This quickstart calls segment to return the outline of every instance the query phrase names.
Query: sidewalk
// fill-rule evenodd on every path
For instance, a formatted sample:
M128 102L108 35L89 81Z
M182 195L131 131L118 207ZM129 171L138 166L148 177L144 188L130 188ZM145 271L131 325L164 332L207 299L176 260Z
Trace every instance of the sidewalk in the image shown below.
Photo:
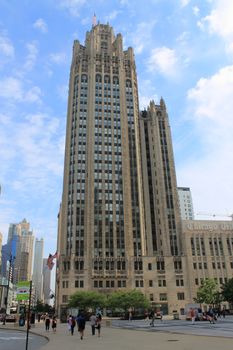
M211 348L211 350L228 350L232 349L232 339L219 337L208 337L192 335L175 334L155 331L151 332L140 330L135 330L117 329L105 326L106 322L104 320L100 338L91 335L91 328L89 323L86 324L84 339L81 340L76 326L73 337L69 333L66 324L62 324L58 323L57 328L57 332L53 334L52 330L45 332L44 324L43 322L37 323L31 330L33 333L47 337L48 337L49 341L45 346L41 347L41 350L66 350L70 349L107 350L145 350L154 350L156 349L163 350L186 350L207 349ZM8 324L6 328L20 329L23 327L8 327ZM31 350L30 343L29 344L29 350Z

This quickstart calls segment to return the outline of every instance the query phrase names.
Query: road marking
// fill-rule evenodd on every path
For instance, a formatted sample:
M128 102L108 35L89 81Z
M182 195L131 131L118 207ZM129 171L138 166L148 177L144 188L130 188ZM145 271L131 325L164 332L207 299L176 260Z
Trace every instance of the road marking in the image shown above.
M25 336L24 338L22 337L0 337L0 340L25 340Z

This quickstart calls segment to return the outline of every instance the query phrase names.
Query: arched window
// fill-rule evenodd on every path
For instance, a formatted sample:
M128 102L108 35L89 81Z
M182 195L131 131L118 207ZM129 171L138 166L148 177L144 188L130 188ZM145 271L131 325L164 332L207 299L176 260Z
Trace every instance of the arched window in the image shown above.
M106 83L110 84L110 76L106 75L104 77L104 83Z
M82 74L81 78L81 82L86 82L87 84L88 78L86 74Z
M119 84L119 80L118 77L114 76L113 79L113 83L114 85L118 85Z
M162 115L160 111L157 111L156 115L159 116L161 116Z
M126 87L131 88L132 86L131 80L126 80Z
M96 82L101 83L102 82L102 78L100 74L96 74Z

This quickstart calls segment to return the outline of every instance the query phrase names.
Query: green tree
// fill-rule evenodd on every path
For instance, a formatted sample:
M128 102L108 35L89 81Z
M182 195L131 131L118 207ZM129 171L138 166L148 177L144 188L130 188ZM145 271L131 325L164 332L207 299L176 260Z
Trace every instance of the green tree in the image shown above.
M224 300L232 304L233 302L233 278L229 279L221 288L222 290L222 294L223 300Z
M214 279L208 278L204 280L203 280L197 292L197 298L195 298L195 301L199 303L214 304L217 302L218 294L218 286L217 282Z
M71 307L77 307L82 310L95 309L99 306L101 308L105 306L106 302L106 296L103 294L98 292L92 291L82 291L74 293L70 297L69 303L68 306Z
M37 313L46 313L46 312L50 314L54 314L55 312L54 306L53 308L52 306L48 304L44 304L41 300L38 299L35 306L34 305L33 310Z
M44 312L44 302L43 304L42 300L37 299L35 307L34 306L35 311L39 313L40 312Z
M108 306L112 309L123 309L125 312L132 308L148 308L150 304L149 300L146 298L144 294L139 291L135 290L131 290L133 291L117 291L112 293L108 298L108 303L107 301Z

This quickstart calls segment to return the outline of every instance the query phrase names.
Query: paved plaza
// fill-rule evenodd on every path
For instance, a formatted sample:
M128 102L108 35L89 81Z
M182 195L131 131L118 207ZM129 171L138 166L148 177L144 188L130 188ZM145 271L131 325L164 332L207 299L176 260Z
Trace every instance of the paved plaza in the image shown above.
M162 321L156 320L154 327L150 327L149 321L139 320L141 321L131 321L111 320L111 327L108 321L103 320L103 325L100 338L91 335L91 328L89 323L86 324L85 335L83 340L81 340L76 327L73 337L69 333L66 324L58 324L57 332L55 334L51 331L46 333L43 322L37 324L32 329L32 333L40 334L48 338L48 342L39 349L44 350L92 349L99 350L140 350L144 349L153 350L157 349L162 350L194 350L198 349L225 350L229 350L233 348L233 323L233 317L230 316L225 319L219 320L213 325L208 322L197 322L193 326L190 321L174 320L166 320ZM29 343L29 350L33 350ZM5 326L1 326L0 331ZM7 325L7 328L11 326Z

